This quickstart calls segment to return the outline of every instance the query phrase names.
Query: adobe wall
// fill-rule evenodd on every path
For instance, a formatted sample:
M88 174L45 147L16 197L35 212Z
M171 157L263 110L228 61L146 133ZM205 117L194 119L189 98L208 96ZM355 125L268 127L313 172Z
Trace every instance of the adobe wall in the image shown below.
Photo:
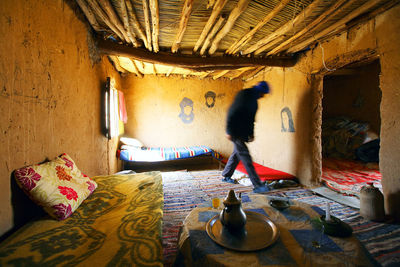
M360 25L356 26L341 34L321 43L306 54L296 66L296 70L300 70L309 78L302 83L300 82L295 86L303 87L310 81L312 107L311 108L313 123L311 134L312 139L310 144L312 152L312 176L307 178L311 184L318 181L321 167L320 132L322 109L321 98L322 100L323 77L333 70L341 68L352 63L372 59L379 58L381 69L379 84L382 95L380 110L381 122L380 135L381 139L380 160L380 168L382 175L382 184L385 197L385 211L400 220L400 206L395 204L400 202L400 155L400 85L399 81L400 73L400 31L400 5L397 6ZM303 144L309 140L298 140Z
M241 81L232 81L225 79L216 79L208 78L201 80L197 78L171 76L167 77L161 76L147 76L140 78L131 75L123 78L122 82L127 106L128 122L125 126L125 135L139 139L147 146L179 146L206 145L225 156L229 156L232 151L232 143L225 138L225 130L226 112L236 92L243 86ZM205 96L208 91L213 96L208 103Z
M80 21L68 5L63 1L29 1L20 0L16 1L0 1L0 73L0 130L0 186L2 190L0 197L0 236L13 226L13 213L11 203L10 175L14 169L44 161L47 158L51 159L65 152L71 155L79 168L90 176L116 172L116 140L108 141L101 133L100 109L101 99L100 90L107 76L114 76L119 84L119 76L105 58L97 64L90 58L88 46L88 32L84 23Z
M287 172L294 175L299 178L300 182L304 184L310 184L311 170L311 162L310 130L312 121L310 117L311 111L311 91L309 81L304 73L296 67L290 68L268 68L263 72L259 74L252 80L246 83L244 87L251 87L262 80L268 81L271 88L271 93L259 100L259 108L256 116L255 133L255 141L249 144L249 149L255 162L276 169Z

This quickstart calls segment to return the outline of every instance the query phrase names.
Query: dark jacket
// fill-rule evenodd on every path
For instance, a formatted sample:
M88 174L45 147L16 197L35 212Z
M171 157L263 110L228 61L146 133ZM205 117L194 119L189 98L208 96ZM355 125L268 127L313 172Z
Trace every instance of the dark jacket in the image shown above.
M254 90L250 89L242 89L236 96L233 102L228 111L227 120L226 132L234 138L238 138L246 142L254 136L254 125L255 117L258 107L257 101L260 96L260 93Z

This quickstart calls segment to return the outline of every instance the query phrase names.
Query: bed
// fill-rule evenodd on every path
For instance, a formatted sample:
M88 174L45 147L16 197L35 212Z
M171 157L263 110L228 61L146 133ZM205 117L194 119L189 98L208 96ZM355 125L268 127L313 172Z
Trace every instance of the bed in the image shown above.
M99 176L91 178L97 183L97 188L67 219L59 221L49 216L28 223L10 236L0 244L0 266L123 266L163 266L162 259L162 244L161 240L163 208L163 200L162 179L159 172L148 172L139 174Z
M210 164L215 163L215 159L220 159L221 157L219 154L207 146L201 145L197 146L175 147L155 147L135 146L123 144L118 152L117 156L122 162L122 170L157 170L169 167L183 167L191 165Z

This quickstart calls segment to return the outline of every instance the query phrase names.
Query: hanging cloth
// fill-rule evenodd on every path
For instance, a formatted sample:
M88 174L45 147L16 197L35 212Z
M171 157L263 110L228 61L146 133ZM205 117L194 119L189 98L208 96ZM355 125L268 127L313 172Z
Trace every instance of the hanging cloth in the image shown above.
M118 91L119 103L119 116L121 121L126 124L127 122L127 114L125 102L124 95L122 91Z

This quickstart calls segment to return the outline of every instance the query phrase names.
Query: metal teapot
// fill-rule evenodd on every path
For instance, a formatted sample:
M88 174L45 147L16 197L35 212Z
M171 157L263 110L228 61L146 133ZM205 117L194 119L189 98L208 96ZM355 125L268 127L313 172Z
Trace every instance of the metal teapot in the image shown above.
M220 216L220 220L223 226L227 228L230 231L238 231L243 230L247 220L246 215L241 206L241 202L236 196L234 190L230 190L228 194L228 195L223 202L224 206L225 206L223 210L221 211Z

